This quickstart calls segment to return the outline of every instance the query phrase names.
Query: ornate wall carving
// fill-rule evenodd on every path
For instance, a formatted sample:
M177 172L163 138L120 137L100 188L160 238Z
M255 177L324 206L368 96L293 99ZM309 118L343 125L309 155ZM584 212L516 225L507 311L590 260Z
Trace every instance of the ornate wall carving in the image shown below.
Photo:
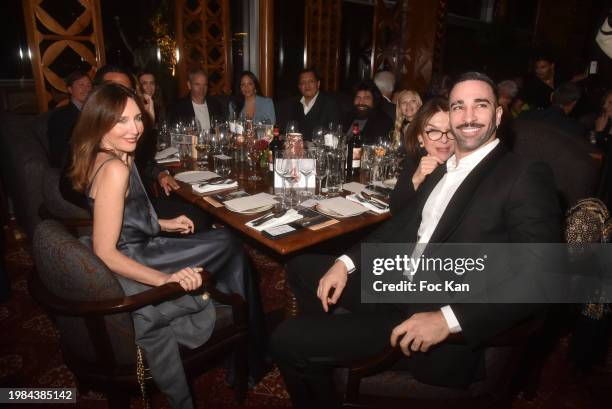
M327 91L337 91L339 84L340 54L341 40L340 36L342 12L342 0L306 0L304 35L305 44L304 53L304 66L315 68L321 76L321 86Z
M40 0L23 0L23 6L28 42L36 88L39 110L43 112L49 110L49 104L58 93L66 93L67 91L63 78L76 68L83 68L85 61L94 73L95 69L105 63L105 56L99 0L46 1ZM77 15L68 22L65 17L60 18L54 15L50 6L61 6L64 12L67 7L71 9L71 16Z
M435 65L440 66L444 33L444 21L446 17L446 0L438 0L434 2L427 0L398 0L393 7L387 7L383 0L375 0L375 5L372 54L371 59L372 73L384 69L394 72L399 87L416 89L420 92L424 92L431 78Z
M177 0L175 4L176 28L176 38L179 51L178 71L179 93L184 94L187 90L187 73L191 67L201 67L208 73L209 89L209 94L229 94L231 89L230 44L231 39L229 9L229 0Z

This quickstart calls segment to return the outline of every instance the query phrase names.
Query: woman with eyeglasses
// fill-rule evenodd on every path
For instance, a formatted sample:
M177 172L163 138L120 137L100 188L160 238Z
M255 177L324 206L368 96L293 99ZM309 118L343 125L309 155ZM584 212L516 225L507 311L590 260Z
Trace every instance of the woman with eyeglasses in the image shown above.
M454 138L450 130L449 117L449 107L447 98L435 97L426 102L415 115L405 133L404 144L407 154L403 167L394 190L391 195L390 202L390 209L393 214L397 213L408 205L419 187L432 172L439 166L444 164L449 157L453 155L455 145Z

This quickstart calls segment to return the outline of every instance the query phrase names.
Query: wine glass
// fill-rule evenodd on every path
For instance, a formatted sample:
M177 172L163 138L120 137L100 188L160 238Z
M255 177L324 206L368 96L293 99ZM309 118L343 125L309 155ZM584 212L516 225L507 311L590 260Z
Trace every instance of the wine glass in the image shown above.
M316 155L315 151L311 149L304 150L303 158L298 161L300 173L305 176L305 188L303 192L303 196L307 198L310 194L308 187L308 183L309 177L313 172L315 167Z
M199 168L203 169L208 162L208 156L210 148L210 132L207 128L200 131L200 132L197 138L196 151L197 149L197 163Z
M249 175L248 180L253 181L259 181L263 179L257 175L257 165L259 161L261 155L260 151L257 146L257 140L254 136L246 137L246 144L248 156L249 168Z
M312 137L312 141L315 145L316 146L323 146L325 143L325 132L322 126L318 126L313 129Z
M327 153L325 147L320 147L315 152L315 178L317 183L318 191L317 189L318 194L313 197L317 200L321 200L325 198L322 193L322 181L327 175L329 170L328 166Z

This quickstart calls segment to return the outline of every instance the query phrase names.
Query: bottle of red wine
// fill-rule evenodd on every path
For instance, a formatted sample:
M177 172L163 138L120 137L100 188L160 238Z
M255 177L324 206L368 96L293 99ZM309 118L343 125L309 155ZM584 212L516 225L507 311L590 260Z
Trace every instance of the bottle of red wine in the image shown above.
M275 126L273 132L273 138L268 147L271 153L270 157L269 166L269 170L273 172L274 170L276 157L279 152L282 152L283 144L280 139L279 130L278 126Z
M346 170L347 179L353 177L358 176L360 168L360 163L362 143L358 124L354 123L352 129L352 133L348 141L347 145L347 149Z

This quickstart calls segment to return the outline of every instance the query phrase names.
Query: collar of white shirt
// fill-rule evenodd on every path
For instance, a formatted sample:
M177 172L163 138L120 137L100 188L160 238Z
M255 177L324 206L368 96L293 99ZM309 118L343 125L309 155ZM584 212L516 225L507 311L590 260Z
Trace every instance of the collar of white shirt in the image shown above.
M447 172L451 172L459 170L470 170L470 171L478 165L499 143L499 139L495 139L464 157L457 164L457 159L455 155L453 155L447 160L446 164L447 168Z
M308 104L305 102L305 98L303 95L302 98L301 97L300 102L303 106L304 111L304 115L307 115L308 113L314 105L319 94L319 92L317 92L317 94L312 98Z

